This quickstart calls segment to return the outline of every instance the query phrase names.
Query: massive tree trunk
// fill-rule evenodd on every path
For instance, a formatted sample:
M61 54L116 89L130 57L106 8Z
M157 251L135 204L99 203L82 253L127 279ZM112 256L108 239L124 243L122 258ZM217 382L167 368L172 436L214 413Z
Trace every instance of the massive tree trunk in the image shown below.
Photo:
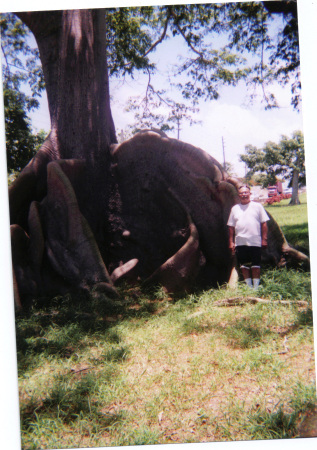
M11 205L11 222L26 224L26 216L30 200L35 199L40 200L46 192L46 167L49 161L60 159L70 159L85 160L87 169L87 189L91 186L90 192L85 192L85 205L89 204L86 199L91 196L88 214L94 216L94 210L102 204L103 196L94 195L98 184L99 193L106 192L105 186L109 172L110 154L110 144L116 142L115 131L111 113L108 75L106 57L105 24L105 12L101 10L75 10L65 11L19 13L18 15L33 32L39 48L45 79L51 123L51 131L42 148L30 163L19 181L10 189ZM22 185L27 175L33 189L32 193L27 194Z
M86 276L84 272L89 271L89 259L82 251L75 278L71 269L68 276L64 263L57 269L57 261L63 259L69 251L69 241L73 247L80 245L78 241L89 238L92 246L95 247L94 236L102 242L103 231L107 220L110 185L110 144L116 142L115 131L111 113L108 75L106 56L105 25L105 10L83 10L18 13L18 17L32 30L38 45L45 79L51 123L51 131L39 152L28 165L9 190L11 223L15 225L12 230L13 260L16 271L17 284L31 284L25 280L33 278L22 268L30 265L37 274L37 279L45 277L41 272L43 265L53 265L62 279L67 278L73 283L78 284L78 279L82 279L81 284L92 283L96 280L110 282L109 277L100 265L102 260L98 257L97 268L93 269L94 274ZM22 235L21 228L25 233L25 239L30 240L31 236L40 232L43 236L44 243L40 261L35 262L30 254L17 256L15 241L17 234ZM43 280L35 283L29 293L33 296L44 289ZM53 291L56 284L65 284L55 280L55 274L52 280L46 280L47 287ZM60 236L54 236L55 229L57 233L63 232L63 247L56 256ZM72 211L58 203L62 197L67 203L72 196ZM35 209L37 211L36 230L32 229ZM56 204L45 207L49 198ZM82 216L89 222L82 226ZM33 248L33 243L29 242L26 248ZM60 161L59 165L52 165L52 161ZM38 289L39 285L43 285L43 289ZM92 230L87 232L87 226ZM102 274L97 275L98 269Z
M125 278L134 282L140 280L162 284L167 290L172 291L190 288L197 281L203 282L206 287L230 281L234 262L229 252L226 222L231 208L238 200L237 189L240 180L230 179L217 161L200 149L154 132L143 132L121 145L116 144L115 131L110 108L109 88L106 59L105 20L104 10L20 13L19 17L31 28L38 43L45 77L51 121L51 132L39 152L23 171L10 190L10 204L12 249L16 305L23 305L24 298L63 292L73 288L101 290L108 295L115 295L114 284ZM307 260L306 256L293 253L276 223L271 219L269 229L269 249L264 255L266 260L279 264L284 253Z

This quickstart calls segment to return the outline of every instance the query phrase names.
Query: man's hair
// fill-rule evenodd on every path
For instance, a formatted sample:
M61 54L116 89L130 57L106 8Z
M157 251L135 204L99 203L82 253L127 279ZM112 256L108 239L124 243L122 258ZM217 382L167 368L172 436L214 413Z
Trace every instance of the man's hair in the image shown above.
M239 187L238 190L239 191L244 188L246 188L250 191L251 191L250 187L247 185L243 185Z

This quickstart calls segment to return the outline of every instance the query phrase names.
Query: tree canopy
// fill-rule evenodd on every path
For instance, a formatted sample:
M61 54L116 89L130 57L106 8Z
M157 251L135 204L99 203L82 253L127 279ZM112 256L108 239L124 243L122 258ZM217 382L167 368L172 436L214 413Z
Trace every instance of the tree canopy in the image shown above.
M174 123L179 124L179 110L183 119L192 122L192 113L197 107L197 102L202 99L210 101L219 98L221 85L234 85L243 80L250 87L250 97L261 96L266 108L278 107L278 100L270 90L272 83L291 84L293 107L300 108L299 50L297 18L297 6L295 1L264 2L222 3L153 6L124 8L110 8L105 10L106 20L107 62L110 77L115 77L121 80L135 76L140 71L148 76L148 83L144 87L144 98L130 98L129 107L136 112L136 130L142 125L148 127L150 123L154 126L167 130L175 127ZM3 15L1 20L2 36L2 47L5 64L4 77L6 82L9 78L12 87L20 92L21 82L29 81L32 95L26 97L25 110L37 106L37 97L44 88L43 76L38 60L38 50L30 48L25 39L28 34L27 27L11 15ZM177 36L185 43L187 50L174 65L172 71L169 75L170 87L161 91L155 87L155 76L157 67L151 55L162 42ZM168 117L164 118L157 111L162 104L170 109ZM175 91L179 91L184 101L175 98ZM18 54L23 54L26 59L25 64ZM15 68L14 73L10 68Z
M305 184L305 166L304 143L303 133L300 131L295 131L290 138L286 136L282 136L279 143L267 142L262 150L248 144L245 149L246 153L240 156L241 160L246 164L249 169L249 176L259 172L266 174L266 184L275 184L277 175L282 175L284 179L289 180L292 190L292 198L290 204L299 204L298 189L300 183Z
M293 95L292 104L296 109L300 102L299 51L297 17L297 6L295 1L286 1L276 2L267 1L263 2L175 5L151 7L117 8L107 10L108 35L108 54L110 75L123 76L129 75L134 76L136 70L141 70L149 75L149 82L154 92L152 75L156 72L156 66L150 59L150 55L162 41L177 36L184 40L188 51L180 57L180 62L175 64L171 77L175 80L172 85L180 90L184 98L195 103L200 99L211 100L219 98L219 89L223 84L236 85L242 78L250 86L261 88L267 108L278 106L278 101L270 91L269 86L274 82L285 84L291 82ZM177 82L177 75L186 75L186 82ZM215 37L219 37L220 46L215 46Z
M266 2L224 3L197 5L175 5L128 8L115 8L107 10L108 35L108 58L110 75L125 79L128 75L134 77L138 69L147 75L148 81L144 86L144 95L130 98L129 109L135 111L135 123L132 127L138 130L142 124L146 127L152 126L167 130L174 128L173 122L179 123L175 113L176 107L182 111L182 119L193 123L192 112L197 109L197 103L202 100L210 101L218 99L223 85L235 86L242 80L248 85L251 100L261 98L267 110L279 106L279 100L272 92L271 87L275 82L282 85L291 84L293 108L299 109L301 100L300 90L299 51L296 1ZM155 77L157 67L151 55L162 42L175 37L183 40L185 49L168 75L169 85L163 90L157 89ZM170 111L165 119L157 112L162 105ZM175 99L177 90L183 98L182 102Z

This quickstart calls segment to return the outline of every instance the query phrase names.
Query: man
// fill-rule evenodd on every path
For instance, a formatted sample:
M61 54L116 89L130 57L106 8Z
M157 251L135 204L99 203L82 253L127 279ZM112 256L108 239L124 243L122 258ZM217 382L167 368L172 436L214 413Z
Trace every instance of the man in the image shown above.
M269 217L261 204L251 201L250 198L251 194L249 186L242 186L238 189L240 200L240 204L233 206L227 223L229 230L229 247L233 256L236 252L238 262L244 279L247 285L256 289L258 288L260 280L261 248L267 248L267 221L270 220Z

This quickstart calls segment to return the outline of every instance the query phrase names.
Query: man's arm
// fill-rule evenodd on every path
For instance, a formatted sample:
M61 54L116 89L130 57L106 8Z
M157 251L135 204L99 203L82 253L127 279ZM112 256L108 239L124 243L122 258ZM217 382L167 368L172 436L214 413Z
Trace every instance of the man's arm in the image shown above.
M236 254L235 253L235 244L234 240L235 236L235 228L232 226L228 226L229 234L229 248L231 251L232 255Z
M261 244L262 248L266 249L268 244L267 243L267 239L268 229L267 222L262 222L261 225Z

